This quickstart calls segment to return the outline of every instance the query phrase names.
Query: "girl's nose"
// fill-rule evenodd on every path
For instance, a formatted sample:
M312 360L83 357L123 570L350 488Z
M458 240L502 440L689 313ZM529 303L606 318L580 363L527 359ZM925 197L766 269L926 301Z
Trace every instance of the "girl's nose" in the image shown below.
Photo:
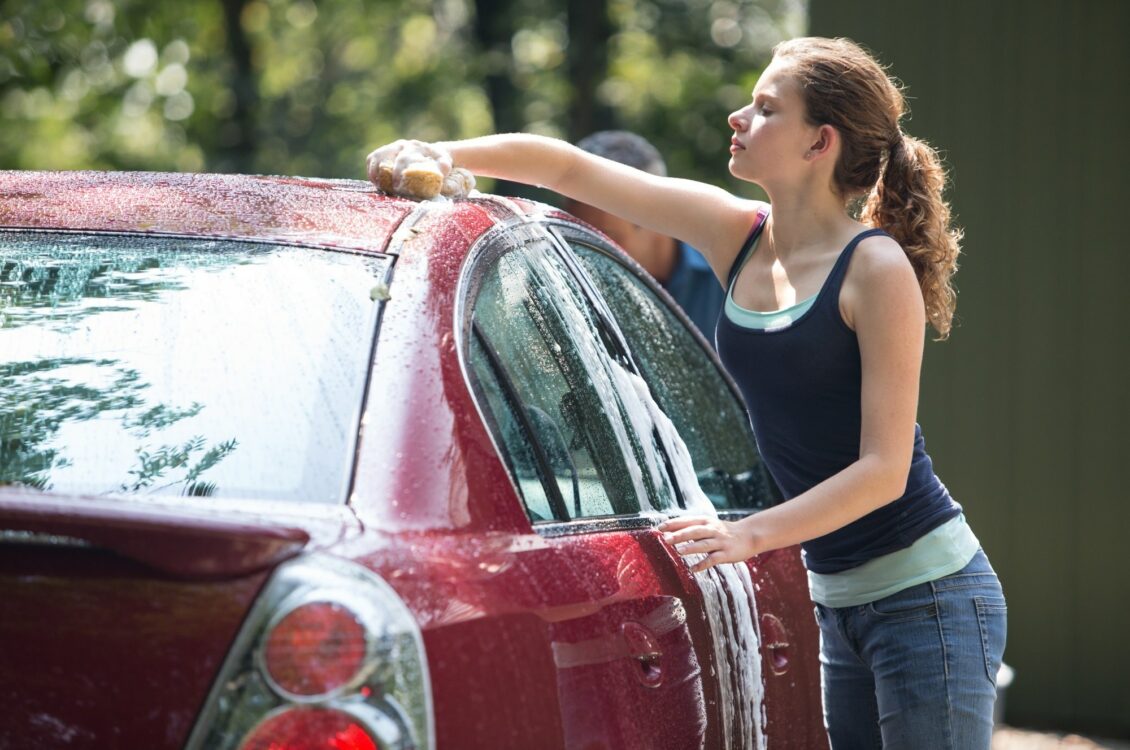
M731 113L728 117L728 125L734 130L738 132L743 132L746 128L746 121L744 117L744 108Z

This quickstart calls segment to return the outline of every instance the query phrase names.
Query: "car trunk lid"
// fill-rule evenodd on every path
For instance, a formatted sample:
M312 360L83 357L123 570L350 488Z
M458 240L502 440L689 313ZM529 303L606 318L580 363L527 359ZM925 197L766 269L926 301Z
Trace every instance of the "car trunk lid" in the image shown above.
M309 534L303 529L269 524L261 520L210 517L199 512L148 503L63 497L13 492L0 495L0 537L8 542L60 544L71 547L93 547L115 553L161 572L188 578L230 577L261 570L294 555L310 541Z
M181 748L247 612L270 572L283 560L347 534L351 517L345 507L336 524L326 515L308 530L244 512L214 513L132 500L62 497L19 490L0 490L0 643L0 746L86 748Z

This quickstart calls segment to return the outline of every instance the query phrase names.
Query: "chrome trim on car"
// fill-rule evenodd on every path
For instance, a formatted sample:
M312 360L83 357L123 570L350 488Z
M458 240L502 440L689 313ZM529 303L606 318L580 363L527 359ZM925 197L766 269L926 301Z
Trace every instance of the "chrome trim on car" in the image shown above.
M311 249L355 255L386 257L392 258L392 254L388 251L357 245L327 244L331 237L327 235L324 242L314 239L301 239L282 237L233 234L209 232L196 233L155 230L150 231L98 229L53 228L17 226L0 224L0 231L14 233L84 235L165 239L218 240L285 247Z
M583 534L606 533L653 528L666 519L662 515L632 515L630 516L590 517L567 521L539 522L533 524L534 531L540 535L547 537L571 536Z
M8 529L0 529L0 544L18 544L78 548L89 548L94 547L89 541L74 537L47 533Z

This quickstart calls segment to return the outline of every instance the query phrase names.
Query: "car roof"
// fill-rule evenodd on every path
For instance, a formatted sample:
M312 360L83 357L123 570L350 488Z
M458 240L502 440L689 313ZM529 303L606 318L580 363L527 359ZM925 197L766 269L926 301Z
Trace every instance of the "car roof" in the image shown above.
M435 358L436 341L448 348L457 340L456 313L458 283L468 251L489 231L565 215L544 204L487 195L461 200L415 201L381 195L370 182L286 177L198 174L0 171L0 227L32 230L223 238L396 255L395 291L386 301L380 324L381 340L398 342L396 346L377 346L366 408L377 414L389 403L413 403L414 424L461 424L453 449L451 436L426 430L411 431L408 449L400 430L367 430L358 445L355 486L367 488L346 506L370 527L384 530L448 528L527 528L529 523L499 457L483 461L482 447L491 443L482 423L458 416L475 413L476 405L456 357ZM321 531L316 515L304 516L301 527L322 540L335 533L331 522ZM418 500L409 504L381 504L372 498L400 497L407 491ZM389 471L388 457L411 449L414 461L396 461L397 471ZM227 503L224 513L258 513L256 505L239 508ZM493 494L469 493L466 487L486 485ZM459 469L450 473L436 469L453 463ZM420 377L430 367L436 377Z
M145 233L265 240L279 243L395 253L389 242L399 224L414 211L449 213L457 221L466 210L480 215L484 209L499 219L502 214L556 212L552 208L536 203L486 196L473 201L415 201L383 195L369 182L357 180L217 174L76 171L66 172L0 171L0 227L51 230Z

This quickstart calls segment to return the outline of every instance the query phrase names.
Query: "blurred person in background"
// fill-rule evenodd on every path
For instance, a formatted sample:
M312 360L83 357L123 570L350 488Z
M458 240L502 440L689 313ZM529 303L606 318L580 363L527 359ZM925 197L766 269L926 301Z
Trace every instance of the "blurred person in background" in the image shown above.
M584 202L566 198L566 210L602 231L617 243L665 289L709 342L714 346L714 331L726 293L705 258L693 247L670 236L649 229ZM597 131L575 144L584 151L636 168L653 175L666 176L667 170L663 157L651 143L636 133L620 130Z

